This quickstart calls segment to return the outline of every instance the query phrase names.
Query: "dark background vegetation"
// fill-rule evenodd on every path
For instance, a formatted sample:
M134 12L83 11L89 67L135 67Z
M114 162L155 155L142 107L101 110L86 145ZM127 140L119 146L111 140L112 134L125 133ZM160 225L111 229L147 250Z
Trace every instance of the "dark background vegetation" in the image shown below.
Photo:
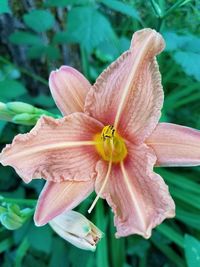
M50 95L48 84L48 76L51 70L57 68L63 64L72 66L83 72L92 83L102 70L128 48L132 34L137 30L146 27L155 28L163 34L167 44L165 51L159 57L160 70L162 74L165 97L162 120L200 129L200 1L168 0L147 1L131 0L49 0L43 1L31 0L13 1L0 0L0 102L23 101L57 114L58 112ZM0 267L69 267L131 267L196 267L200 266L200 167L194 168L180 168L156 169L164 178L177 205L176 218L165 222L153 231L153 236L148 240L135 236L116 240L114 237L113 216L106 203L100 200L90 218L97 225L105 232L105 236L99 244L95 253L82 251L69 244L56 235L48 226L40 228L35 227L31 219L16 231L9 231L1 224L0 229ZM26 186L11 168L0 166L0 195L10 199L11 205L17 202L20 209L28 208L33 209L30 203L25 200L19 203L14 199L36 199L43 185L43 181L34 181ZM18 133L28 131L31 127L0 121L0 142L2 147L11 142L12 138ZM79 206L78 210L88 217L87 210L93 198L92 196ZM13 209L5 205L1 200L2 207Z

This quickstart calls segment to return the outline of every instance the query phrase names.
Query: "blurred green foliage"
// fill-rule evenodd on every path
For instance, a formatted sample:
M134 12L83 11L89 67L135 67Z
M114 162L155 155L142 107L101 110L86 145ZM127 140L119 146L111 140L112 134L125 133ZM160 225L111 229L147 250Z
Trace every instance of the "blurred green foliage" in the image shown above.
M133 32L144 27L150 27L159 30L163 35L166 41L166 49L159 57L160 70L163 77L163 85L165 93L165 102L161 120L181 124L200 129L200 2L185 0L151 0L147 1L115 0L76 0L14 1L0 0L0 19L12 19L14 27L4 39L2 34L0 50L0 102L23 101L52 113L59 114L47 88L48 84L47 79L50 70L65 64L69 64L81 70L91 82L95 80L99 73L109 64L128 48ZM176 219L166 221L154 230L152 237L148 240L135 236L118 239L114 238L113 214L105 203L100 200L90 218L105 234L95 253L82 251L70 245L54 234L49 226L36 228L30 218L36 201L30 199L36 199L43 185L43 181L34 181L30 184L23 184L12 168L0 166L0 193L1 197L0 218L0 267L47 267L81 267L131 267L196 267L200 266L200 168L181 168L155 169L165 180L176 203ZM0 120L0 142L2 147L11 142L12 138L19 132L23 133L29 130L31 126L8 123ZM85 215L93 198L91 197L76 208ZM17 51L22 53L28 66L23 66L17 58ZM6 230L21 227L14 231Z

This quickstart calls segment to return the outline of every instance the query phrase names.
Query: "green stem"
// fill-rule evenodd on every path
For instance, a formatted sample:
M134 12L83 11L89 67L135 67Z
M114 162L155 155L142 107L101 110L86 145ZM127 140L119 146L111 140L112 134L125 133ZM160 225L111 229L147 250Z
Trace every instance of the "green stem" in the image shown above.
M167 16L177 8L181 6L184 2L183 0L178 0L180 1L177 1L174 5L167 9L168 10L164 13L163 18L165 18Z
M157 31L160 32L162 28L164 22L163 18L158 18L158 20Z
M6 64L9 64L14 66L20 70L20 71L28 76L29 76L34 79L42 83L43 84L48 86L48 82L46 80L39 76L35 74L30 72L26 69L22 67L20 67L11 62L5 58L1 56L0 57L0 61Z
M19 204L23 205L23 204L31 206L35 206L37 202L37 200L30 199L26 199L10 198L6 198L2 197L0 200L0 202L4 202L9 203Z
M81 59L83 71L84 75L89 79L89 68L88 59L88 55L84 47L82 46L80 46L81 55Z

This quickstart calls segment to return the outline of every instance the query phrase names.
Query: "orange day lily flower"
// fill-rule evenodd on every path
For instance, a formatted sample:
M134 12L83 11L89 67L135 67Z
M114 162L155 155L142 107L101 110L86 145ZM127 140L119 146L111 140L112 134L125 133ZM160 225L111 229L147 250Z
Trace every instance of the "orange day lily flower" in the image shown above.
M20 134L15 137L12 144L6 146L0 155L0 160L3 165L12 165L21 178L27 183L36 178L43 177L47 182L39 198L34 218L37 225L44 225L62 212L73 209L95 189L97 196L89 210L91 212L99 197L105 198L115 214L114 222L117 229L116 237L138 234L148 238L151 234L151 230L166 218L175 217L175 205L162 178L152 170L154 165L161 166L191 166L200 164L200 150L198 144L200 140L200 132L190 128L168 123L158 123L163 103L163 91L161 83L161 78L155 56L163 50L165 45L162 36L154 30L145 29L134 33L129 51L125 52L100 75L93 86L77 71L70 67L63 66L58 70L52 72L49 79L51 92L56 103L64 117L60 119L56 119L45 116L39 119L35 127L27 134Z

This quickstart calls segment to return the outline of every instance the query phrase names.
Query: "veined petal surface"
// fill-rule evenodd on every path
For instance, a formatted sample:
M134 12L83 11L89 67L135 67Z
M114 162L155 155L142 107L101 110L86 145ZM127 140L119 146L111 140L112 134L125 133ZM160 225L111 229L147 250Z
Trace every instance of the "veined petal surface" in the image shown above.
M41 226L45 224L63 212L69 210L73 209L75 207L89 195L94 189L94 180L84 182L82 181L64 181L60 183L50 182L47 181L39 197L35 213L34 220L37 226Z
M50 181L59 182L66 180L70 180L85 181L91 179L94 175L95 164L99 157L96 152L93 142L93 136L98 132L100 132L103 126L94 119L82 113L73 113L61 119L55 119L48 117L42 117L37 123L30 133L26 134L20 134L15 137L12 144L5 147L0 155L0 162L4 165L9 165L14 167L19 176L23 178L25 182L29 182L34 178L43 178Z
M63 66L59 69L51 72L49 79L49 84L51 92L52 95L58 108L59 108L63 115L67 115L74 112L82 112L84 107L85 98L91 86L89 82L80 72L73 68L68 66Z
M163 93L160 75L155 57L158 54L164 49L164 41L161 35L154 30L149 29L145 29L134 33L131 46L129 50L123 54L104 71L99 77L94 85L90 90L86 98L85 107L85 112L91 116L97 119L106 125L112 124L122 136L127 138L136 144L142 143L147 136L151 133L156 126L160 117L160 112L163 102Z
M152 229L159 224L166 218L174 217L175 213L175 206L173 200L169 194L167 186L159 175L153 172L153 168L156 158L151 149L149 149L146 145L136 146L132 145L129 149L129 156L119 165L116 164L112 166L112 171L107 184L101 196L106 199L108 203L113 209L115 216L114 221L117 228L116 237L127 236L133 234L139 234L146 238L150 237ZM98 173L95 187L97 192L99 191L104 180L107 168L107 164L103 161L99 161L96 168Z
M195 166L200 165L200 131L191 128L169 123L159 123L151 135L145 141L148 146L152 147L155 152L157 159L156 165L161 166Z

